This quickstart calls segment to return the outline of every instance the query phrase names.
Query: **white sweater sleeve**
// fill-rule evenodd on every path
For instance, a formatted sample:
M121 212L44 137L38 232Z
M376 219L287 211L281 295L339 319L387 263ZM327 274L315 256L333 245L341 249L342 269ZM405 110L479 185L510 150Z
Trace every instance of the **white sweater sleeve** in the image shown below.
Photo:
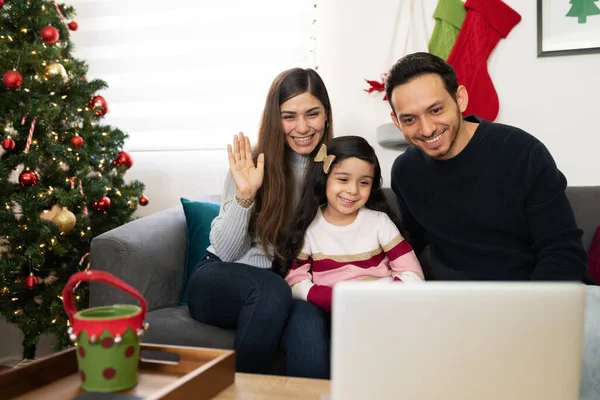
M210 242L215 251L215 253L222 261L231 262L238 260L245 254L252 245L252 241L248 231L248 227L256 204L251 205L249 208L243 208L239 206L235 199L236 187L230 172L228 172L226 178L221 203L219 215L214 219L211 225L210 238Z

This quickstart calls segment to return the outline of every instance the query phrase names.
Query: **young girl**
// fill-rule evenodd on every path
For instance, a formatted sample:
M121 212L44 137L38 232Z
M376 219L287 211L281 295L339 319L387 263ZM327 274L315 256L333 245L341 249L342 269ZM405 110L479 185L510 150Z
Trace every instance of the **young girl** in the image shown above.
M332 288L336 283L347 280L416 282L423 280L423 272L410 244L404 240L397 227L394 215L389 208L381 187L381 169L374 150L363 137L345 136L330 140L326 145L321 146L300 201L300 209L289 230L282 239L287 244L278 248L286 250L274 260L273 270L285 278L292 289L292 297L306 300L327 311L331 310Z

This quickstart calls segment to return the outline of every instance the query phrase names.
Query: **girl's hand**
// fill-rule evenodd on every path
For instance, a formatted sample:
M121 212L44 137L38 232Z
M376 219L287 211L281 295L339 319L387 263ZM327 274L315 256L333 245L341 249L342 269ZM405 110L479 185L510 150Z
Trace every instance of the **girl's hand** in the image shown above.
M241 131L238 137L234 135L233 142L233 153L231 145L227 145L228 156L231 174L237 188L237 192L236 196L240 199L253 199L257 193L258 189L262 186L264 174L264 153L258 155L256 167L254 164L249 140Z

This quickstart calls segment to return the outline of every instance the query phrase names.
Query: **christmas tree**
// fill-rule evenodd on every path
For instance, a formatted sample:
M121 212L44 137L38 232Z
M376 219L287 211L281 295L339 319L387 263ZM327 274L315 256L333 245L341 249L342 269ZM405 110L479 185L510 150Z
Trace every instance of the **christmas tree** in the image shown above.
M130 221L138 204L145 205L149 200L143 196L143 184L136 181L125 183L124 174L132 165L132 158L121 149L127 136L124 132L100 123L101 118L109 111L107 101L97 93L108 86L103 80L86 80L87 64L71 56L73 45L70 39L78 29L73 8L53 1L33 0L0 0L0 128L3 151L0 160L0 316L18 326L24 334L23 358L34 358L36 346L41 333L56 333L59 349L68 346L68 320L62 306L61 292L69 277L74 273L89 267L89 253L91 238ZM78 309L87 308L87 287L83 283L75 291Z
M570 0L571 8L566 16L578 18L578 23L587 23L587 17L590 16L600 14L600 10L594 3L599 0Z

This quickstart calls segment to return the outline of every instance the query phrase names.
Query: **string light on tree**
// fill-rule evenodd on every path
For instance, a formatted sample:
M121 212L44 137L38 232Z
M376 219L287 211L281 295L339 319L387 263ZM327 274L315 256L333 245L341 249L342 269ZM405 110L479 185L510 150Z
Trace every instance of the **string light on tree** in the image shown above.
M5 132L10 135L16 135L18 133L14 128L12 125L13 124L8 123L4 128Z

